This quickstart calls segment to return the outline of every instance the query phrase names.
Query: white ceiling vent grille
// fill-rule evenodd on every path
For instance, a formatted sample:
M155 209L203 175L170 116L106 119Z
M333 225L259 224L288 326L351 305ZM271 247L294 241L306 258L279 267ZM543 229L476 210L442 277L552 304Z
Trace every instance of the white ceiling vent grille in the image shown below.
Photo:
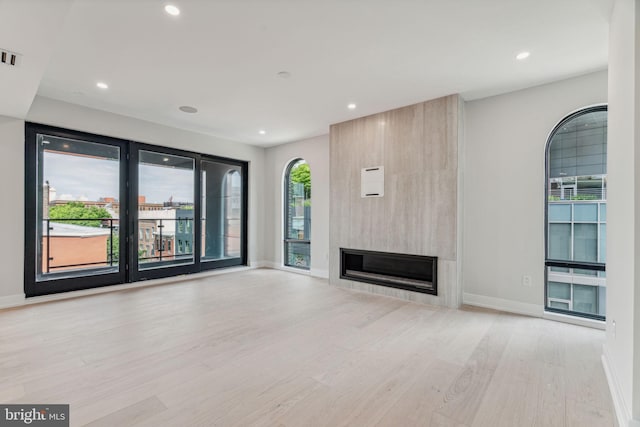
M0 48L0 64L15 67L19 66L21 61L21 55L20 54L3 49Z

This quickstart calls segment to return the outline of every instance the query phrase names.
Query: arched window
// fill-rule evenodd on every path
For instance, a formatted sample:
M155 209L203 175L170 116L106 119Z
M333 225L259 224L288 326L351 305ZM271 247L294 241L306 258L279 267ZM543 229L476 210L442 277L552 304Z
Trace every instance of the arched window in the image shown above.
M546 210L545 310L600 319L605 319L606 279L605 271L606 243L607 145L607 106L598 106L581 110L566 117L552 131L546 146L546 185L545 198Z
M311 181L309 165L302 159L295 159L288 164L285 171L284 180L284 265L304 269L310 269L311 196Z

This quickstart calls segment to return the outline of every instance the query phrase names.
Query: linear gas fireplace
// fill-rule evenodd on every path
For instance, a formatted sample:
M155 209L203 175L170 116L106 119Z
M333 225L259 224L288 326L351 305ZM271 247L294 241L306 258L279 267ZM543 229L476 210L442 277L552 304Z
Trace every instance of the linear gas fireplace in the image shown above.
M346 279L430 294L437 295L437 257L368 251L340 248L341 258L340 278Z

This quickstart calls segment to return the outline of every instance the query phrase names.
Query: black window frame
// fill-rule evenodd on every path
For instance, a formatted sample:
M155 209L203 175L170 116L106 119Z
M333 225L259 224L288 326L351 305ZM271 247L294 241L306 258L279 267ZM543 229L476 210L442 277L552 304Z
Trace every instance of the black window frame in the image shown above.
M138 234L139 222L139 197L139 159L141 151L177 156L192 159L194 163L193 175L194 207L194 217L199 214L200 204L198 198L200 194L198 159L200 154L190 151L138 142L130 141L129 173L130 177L129 185L130 189L129 196L129 202L130 208L129 212L128 225L130 231L128 243L130 247L129 251L133 251L135 238ZM194 252L193 262L188 264L178 263L163 263L156 268L140 269L140 264L137 256L129 258L130 282L135 282L196 273L200 271L199 259ZM198 234L194 232L194 240L200 238ZM162 248L164 242L162 240L159 247Z
M288 235L290 215L289 202L289 197L291 178L291 172L294 166L301 161L307 162L303 158L298 157L290 160L286 167L284 177L284 197L283 210L284 214L283 217L284 221L283 226L283 265L287 267L306 271L310 271L311 267L311 239L294 239L289 237ZM291 244L302 244L309 245L309 266L305 267L288 264L288 246Z
M31 297L119 284L125 283L127 277L126 262L121 262L128 259L128 248L124 245L120 244L118 272L81 275L74 277L53 277L44 281L37 281L37 265L38 259L37 236L41 235L42 223L38 219L38 168L42 166L38 158L37 134L114 146L120 148L120 161L119 190L120 194L119 241L124 242L126 238L125 214L127 207L126 199L128 174L126 163L128 152L128 145L121 139L34 123L25 122L25 225L24 284L25 296Z
M201 184L202 172L202 161L218 163L223 163L237 167L242 180L241 211L241 253L239 258L215 259L204 260L200 261L202 271L212 270L213 269L247 265L248 243L248 212L249 200L248 191L249 173L248 162L218 156L206 155L200 155L198 162L198 179ZM202 240L194 240L192 244L191 250L200 254L202 250ZM201 228L203 220L200 209L196 218L197 231L200 238L202 234ZM185 252L187 242L185 240ZM198 258L202 257L199 254Z
M25 122L25 222L24 283L25 295L29 297L136 282L146 280L197 273L215 269L237 266L246 266L248 261L248 198L249 162L230 158L167 147L30 122ZM38 233L42 226L38 226L37 214L38 204L38 155L37 138L38 134L117 146L120 150L120 203L119 234L121 245L119 253L119 269L117 273L83 275L56 280L37 281L37 249L36 242ZM138 260L138 238L140 231L138 217L138 163L140 150L192 158L194 162L194 186L193 263L140 270ZM241 252L239 257L201 262L201 204L202 200L201 187L201 161L219 162L232 165L238 169L242 178L241 219Z
M580 262L564 260L549 259L549 214L548 216L549 204L550 162L550 150L552 141L557 132L564 126L575 118L594 112L608 112L608 104L601 104L580 109L564 117L553 129L548 136L545 148L545 180L544 203L544 248L545 252L544 275L544 310L548 312L602 321L606 321L606 316L602 316L594 314L562 309L548 306L548 271L549 267L555 267L601 271L606 271L606 263L592 262Z

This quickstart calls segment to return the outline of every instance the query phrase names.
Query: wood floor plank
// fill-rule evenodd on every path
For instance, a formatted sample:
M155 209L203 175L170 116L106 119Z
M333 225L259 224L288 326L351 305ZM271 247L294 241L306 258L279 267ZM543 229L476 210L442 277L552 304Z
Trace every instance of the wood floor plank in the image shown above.
M599 408L584 404L573 399L567 399L567 427L614 427L614 421L611 410Z
M0 401L8 403L70 403L73 425L164 426L430 426L435 427L552 426L613 426L613 409L600 360L604 332L566 324L469 307L458 310L423 305L329 286L325 280L274 270L252 270L171 284L69 299L0 311Z
M447 417L441 414L436 412L432 416L429 422L429 427L469 427L457 421Z
M537 411L535 415L535 419L534 426L565 427L567 422L566 395L565 379L562 369L556 366L544 364L537 371L539 371L537 397Z
M123 408L92 422L86 424L86 427L108 427L119 426L141 422L153 415L154 416L165 411L167 408L157 397L153 396L146 399Z
M424 363L424 371L415 373L413 379L409 381L409 386L400 397L395 400L376 425L379 427L400 425L405 426L419 426L442 425L448 417L439 415L434 417L434 411L440 408L447 390L457 377L462 366L437 359L430 362Z
M487 389L477 413L476 413L470 426L475 427L489 426L502 427L510 427L514 426L525 427L535 426L536 414L539 412L536 387L532 387L531 384L515 380L516 381L492 381L490 386Z
M85 395L78 399L74 407L74 421L81 425L88 423L109 415L116 408L123 408L131 403L145 397L156 397L155 393L159 390L171 389L181 384L185 378L202 375L211 370L203 365L187 365L175 370L170 370L160 376L146 382L141 381L134 385L128 384L124 385L125 378L121 376L121 381L114 381L108 385L101 385L87 391Z
M506 316L501 315L497 317L495 321L481 339L456 379L446 392L442 403L436 412L449 419L454 420L462 424L470 426L493 378L496 369L501 359L513 330Z
M16 399L22 398L25 394L24 386L20 385L0 384L0 402L10 402Z

